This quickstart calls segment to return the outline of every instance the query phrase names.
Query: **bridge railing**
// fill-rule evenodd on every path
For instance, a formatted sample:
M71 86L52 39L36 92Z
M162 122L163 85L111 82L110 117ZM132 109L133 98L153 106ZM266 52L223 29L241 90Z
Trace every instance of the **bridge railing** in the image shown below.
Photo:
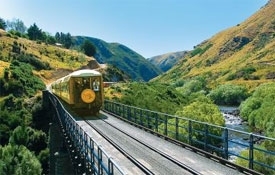
M84 165L83 169L89 173L94 174L101 174L99 175L106 174L110 175L117 174L126 174L122 170L113 160L103 149L99 144L95 142L93 138L89 136L70 114L66 111L64 107L61 103L55 96L48 92L48 94L50 101L54 107L57 113L58 118L62 128L63 128L64 132L70 139L72 143L68 146L72 146L77 149L71 151L78 151L79 159L83 160Z
M275 174L275 139L241 131L197 121L186 118L148 110L119 103L105 100L104 105L104 110L112 113L128 121L151 130L166 137L191 145L208 152L213 153L227 160L233 161L237 159L242 165L246 164L247 168L266 174ZM238 147L244 151L243 153L237 152L233 149Z

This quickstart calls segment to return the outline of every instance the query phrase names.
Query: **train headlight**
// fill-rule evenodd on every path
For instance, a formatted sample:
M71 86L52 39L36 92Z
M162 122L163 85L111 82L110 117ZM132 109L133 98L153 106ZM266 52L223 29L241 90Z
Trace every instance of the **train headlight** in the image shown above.
M86 89L82 91L81 94L81 100L82 98L83 102L88 103L90 103L94 101L95 99L95 92L93 90L89 89Z

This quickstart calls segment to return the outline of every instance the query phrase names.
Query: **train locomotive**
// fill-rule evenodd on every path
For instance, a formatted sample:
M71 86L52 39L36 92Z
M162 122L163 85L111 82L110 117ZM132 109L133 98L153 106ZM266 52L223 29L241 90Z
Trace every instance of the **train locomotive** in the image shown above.
M80 70L73 72L70 74L53 82L50 87L53 93L69 105L72 110L79 114L83 114L98 115L99 111L103 104L103 83L102 74L98 71L87 69L83 69L85 70Z

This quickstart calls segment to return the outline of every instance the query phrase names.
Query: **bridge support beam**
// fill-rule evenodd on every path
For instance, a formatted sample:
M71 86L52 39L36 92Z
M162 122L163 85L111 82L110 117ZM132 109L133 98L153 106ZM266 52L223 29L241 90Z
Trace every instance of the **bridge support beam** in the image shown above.
M48 109L49 107L49 103L50 105L49 100L49 92L47 90L43 90L42 92L42 96L43 102L42 100L42 105L44 109Z
M67 150L64 142L64 138L61 129L60 131L60 126L57 120L57 116L55 116L54 110L51 110L52 122L50 125L49 135L50 135L49 147L50 151L50 174L57 175L71 174L75 174L68 150Z

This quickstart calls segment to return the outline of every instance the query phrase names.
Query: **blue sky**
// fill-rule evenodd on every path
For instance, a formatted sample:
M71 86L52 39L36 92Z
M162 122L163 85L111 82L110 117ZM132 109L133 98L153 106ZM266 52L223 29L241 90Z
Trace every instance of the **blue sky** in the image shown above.
M194 46L224 29L234 26L243 21L253 14L268 2L268 0L25 0L0 0L0 17L6 20L19 19L28 27L34 23L44 31L48 32L53 35L57 32L69 33L74 36L77 35L94 37L101 39L107 42L117 42L123 44L132 49L146 58L170 52L187 50L191 50Z

